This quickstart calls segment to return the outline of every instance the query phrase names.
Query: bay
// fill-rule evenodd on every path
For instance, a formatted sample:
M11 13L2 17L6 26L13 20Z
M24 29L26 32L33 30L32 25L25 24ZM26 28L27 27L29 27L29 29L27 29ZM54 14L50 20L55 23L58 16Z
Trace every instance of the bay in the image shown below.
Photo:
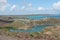
M34 26L32 29L26 30L17 30L11 29L8 31L13 32L31 32L29 33L34 32L39 32L43 31L44 27L45 28L49 26L45 26L37 25L38 26ZM34 20L40 20L46 18L60 18L60 16L25 16L28 18Z

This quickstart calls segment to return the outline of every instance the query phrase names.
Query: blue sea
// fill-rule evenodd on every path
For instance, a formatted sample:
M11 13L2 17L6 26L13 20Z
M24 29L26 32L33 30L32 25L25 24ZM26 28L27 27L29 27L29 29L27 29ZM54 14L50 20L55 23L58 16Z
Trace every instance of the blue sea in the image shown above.
M38 20L46 18L60 18L60 15L57 15L53 16L27 16L27 18L34 20Z
M44 26L38 25L39 26L34 26L32 29L28 30L16 30L10 29L11 32L39 32L44 31L42 30L48 26ZM60 16L25 16L28 18L34 20L40 20L46 18L60 18Z

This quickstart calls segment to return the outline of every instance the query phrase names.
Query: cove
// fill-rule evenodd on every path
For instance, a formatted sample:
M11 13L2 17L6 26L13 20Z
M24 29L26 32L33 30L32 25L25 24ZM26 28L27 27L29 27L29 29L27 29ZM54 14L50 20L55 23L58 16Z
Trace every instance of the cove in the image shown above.
M44 27L45 28L49 26L42 25L43 26L39 25L38 26L34 26L32 29L26 30L19 30L9 29L10 32L30 32L28 33L35 32L39 32L43 31ZM25 17L33 20L40 20L46 18L60 18L60 14L59 16L27 16ZM48 25L50 26L52 25Z
M9 29L10 32L29 32L27 33L35 32L39 32L43 31L44 27L45 28L49 26L43 26L37 25L39 26L35 26L31 29L27 30L19 30Z

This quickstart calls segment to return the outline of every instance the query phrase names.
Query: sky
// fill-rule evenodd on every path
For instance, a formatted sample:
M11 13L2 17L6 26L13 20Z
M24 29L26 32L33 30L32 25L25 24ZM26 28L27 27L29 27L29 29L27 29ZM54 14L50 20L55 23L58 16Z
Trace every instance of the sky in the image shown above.
M60 0L0 0L0 15L23 15L36 14L60 14Z

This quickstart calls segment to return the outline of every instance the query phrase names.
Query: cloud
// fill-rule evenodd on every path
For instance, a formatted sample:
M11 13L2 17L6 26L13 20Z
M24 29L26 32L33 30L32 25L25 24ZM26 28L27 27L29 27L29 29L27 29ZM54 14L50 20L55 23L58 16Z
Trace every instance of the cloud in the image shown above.
M38 7L37 10L44 10L44 8L42 7Z
M29 3L28 6L31 7L32 7L32 3Z
M18 6L15 5L13 5L10 10L12 11Z
M25 8L25 6L22 6L21 9L24 10Z
M56 14L60 13L60 10L59 11L56 9L60 9L60 2L60 1L53 3L53 5L51 5L51 8L47 8L40 6L38 6L34 7L32 3L28 3L27 5L22 5L22 6L14 4L15 5L11 4L8 4L7 0L0 0L0 15L3 11L4 14L9 14L7 15L11 14L15 15L13 14L17 14L17 15L21 13L22 14L54 14L58 13ZM10 6L9 7L9 5L10 5ZM5 12L5 10L6 10L6 11ZM1 13L1 11L2 11L2 12Z
M54 10L55 9L60 9L60 1L59 1L55 3L53 5Z
M7 0L0 0L0 11L4 11L8 5L7 2Z
M6 0L0 0L0 2L6 3L8 1Z

